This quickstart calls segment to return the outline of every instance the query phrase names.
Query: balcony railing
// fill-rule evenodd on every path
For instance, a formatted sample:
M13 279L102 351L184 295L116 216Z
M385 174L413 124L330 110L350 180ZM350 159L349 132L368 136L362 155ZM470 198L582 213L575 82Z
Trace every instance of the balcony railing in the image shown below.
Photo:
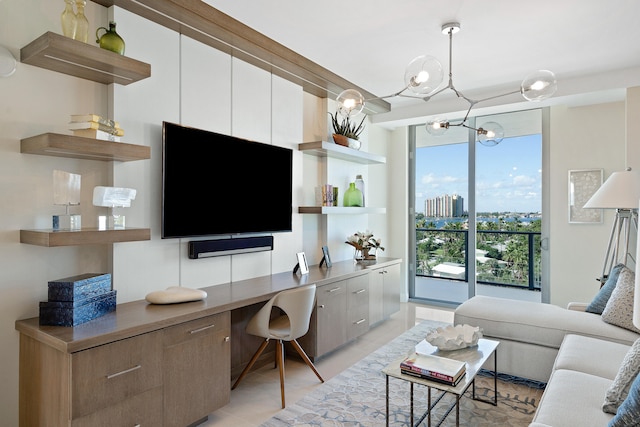
M476 248L476 282L489 285L512 287L531 290L541 290L541 267L540 263L541 233L521 231L478 230ZM443 278L468 282L468 230L423 228L416 228L416 276Z

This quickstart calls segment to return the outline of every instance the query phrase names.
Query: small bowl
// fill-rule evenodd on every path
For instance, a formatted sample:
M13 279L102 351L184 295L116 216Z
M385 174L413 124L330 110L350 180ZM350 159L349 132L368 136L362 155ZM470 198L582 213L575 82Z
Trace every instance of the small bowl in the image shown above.
M482 337L482 331L480 327L475 327L466 324L464 325L458 325L454 326L450 325L444 328L440 327L426 336L426 341L440 350L447 351L456 350L477 345L478 340Z

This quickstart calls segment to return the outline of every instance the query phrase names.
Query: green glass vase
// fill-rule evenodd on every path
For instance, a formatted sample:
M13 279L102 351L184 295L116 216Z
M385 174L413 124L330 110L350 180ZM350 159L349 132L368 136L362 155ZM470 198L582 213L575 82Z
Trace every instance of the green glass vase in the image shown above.
M109 27L108 31L105 27L99 27L96 31L96 43L99 43L100 48L112 51L121 55L124 55L125 49L125 44L124 40L120 37L116 31L116 23L112 21L109 23ZM102 36L99 36L100 29L106 31Z
M348 189L345 192L343 202L343 206L348 207L363 207L363 195L361 191L355 187L355 183L351 182Z

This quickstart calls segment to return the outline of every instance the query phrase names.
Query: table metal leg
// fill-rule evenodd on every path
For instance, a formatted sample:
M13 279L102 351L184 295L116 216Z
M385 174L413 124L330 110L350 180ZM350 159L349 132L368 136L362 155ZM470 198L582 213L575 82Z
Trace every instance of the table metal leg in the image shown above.
M482 399L476 397L475 388L475 377L472 383L472 397L474 400L492 404L493 406L497 406L498 402L497 393L497 381L498 377L497 364L497 348L494 352L494 368L493 372L494 392L494 396L492 400Z
M414 427L414 384L412 381L410 384L410 425Z
M386 375L386 427L389 427L389 377L390 376Z

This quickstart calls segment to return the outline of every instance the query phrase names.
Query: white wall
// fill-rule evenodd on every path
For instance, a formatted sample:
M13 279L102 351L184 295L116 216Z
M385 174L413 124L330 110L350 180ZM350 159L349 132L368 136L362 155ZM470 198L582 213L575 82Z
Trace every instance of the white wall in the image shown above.
M595 280L601 275L614 214L612 210L605 210L603 224L577 224L568 222L568 171L579 169L603 169L605 181L614 171L624 170L625 164L625 131L624 102L581 107L552 107L551 112L550 174L551 183L550 196L550 214L551 220L549 244L550 250L550 303L564 307L570 301L591 302L601 283Z

